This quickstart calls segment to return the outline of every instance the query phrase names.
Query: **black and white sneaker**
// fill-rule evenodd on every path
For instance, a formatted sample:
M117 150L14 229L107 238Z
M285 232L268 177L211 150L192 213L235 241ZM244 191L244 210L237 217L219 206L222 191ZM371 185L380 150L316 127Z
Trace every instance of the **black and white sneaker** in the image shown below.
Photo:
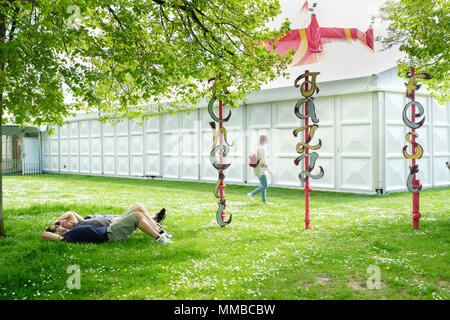
M165 220L166 216L166 210L167 209L163 208L156 214L156 222L159 223Z
M164 235L168 238L170 239L174 236L172 234L167 232L168 231L162 230L160 234Z
M166 245L171 244L174 242L169 239L164 234L160 234L155 240L159 243Z

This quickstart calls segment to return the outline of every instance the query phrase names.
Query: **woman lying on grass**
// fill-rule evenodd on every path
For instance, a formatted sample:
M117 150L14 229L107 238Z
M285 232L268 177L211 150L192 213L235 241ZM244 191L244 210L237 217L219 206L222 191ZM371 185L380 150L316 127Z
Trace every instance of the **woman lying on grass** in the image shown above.
M69 212L63 215L51 226L46 231L42 233L42 238L48 240L61 240L69 242L84 242L99 243L109 241L125 241L138 228L153 238L158 242L164 244L174 243L169 239L171 235L163 230L154 219L161 221L165 218L165 209L161 210L155 217L151 217L145 207L141 203L127 209L122 215L113 218L109 217L99 217L88 219L84 219L74 212Z

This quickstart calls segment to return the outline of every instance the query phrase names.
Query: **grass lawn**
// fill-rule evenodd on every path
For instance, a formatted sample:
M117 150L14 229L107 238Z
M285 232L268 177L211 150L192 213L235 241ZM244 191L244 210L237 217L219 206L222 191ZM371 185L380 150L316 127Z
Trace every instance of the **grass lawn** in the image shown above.
M0 239L0 299L450 299L450 258L449 253L450 231L450 188L421 191L421 217L419 230L411 230L411 196L409 192L378 196L316 192L311 193L311 230L305 232L303 223L304 200L303 191L277 188L268 189L268 199L273 205L264 207L257 196L255 204L249 203L245 194L254 188L230 185L226 189L228 209L233 215L233 223L225 228L218 227L215 218L216 203L212 184L47 174L32 176L4 176L4 207L7 238ZM126 243L74 244L41 240L40 233L57 217L70 209L84 216L90 214L119 214L137 202L142 202L152 214L164 206L169 212L164 224L174 236L174 245L162 246L140 231L135 232ZM66 285L69 265L80 265L82 288L69 290ZM381 289L367 288L368 269L373 264L381 269Z

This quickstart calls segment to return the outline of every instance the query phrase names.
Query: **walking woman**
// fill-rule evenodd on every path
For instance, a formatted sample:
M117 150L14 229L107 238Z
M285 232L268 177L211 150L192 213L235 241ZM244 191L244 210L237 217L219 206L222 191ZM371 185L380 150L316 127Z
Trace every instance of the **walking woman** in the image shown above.
M252 192L247 194L251 202L254 202L253 196L260 192L262 197L263 204L272 204L266 201L266 191L268 187L268 179L267 174L272 175L272 172L268 164L266 156L266 149L265 147L268 143L268 135L260 135L259 140L259 145L256 152L256 156L258 163L254 169L254 173L258 178L260 182L260 186Z

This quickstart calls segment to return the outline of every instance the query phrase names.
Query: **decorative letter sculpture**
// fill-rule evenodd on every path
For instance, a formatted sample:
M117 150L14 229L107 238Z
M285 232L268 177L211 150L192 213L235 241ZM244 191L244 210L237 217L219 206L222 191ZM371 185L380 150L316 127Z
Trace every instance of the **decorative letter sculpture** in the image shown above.
M413 228L416 229L419 227L419 220L421 216L419 209L419 194L422 187L419 180L415 178L419 170L415 160L421 158L423 154L423 149L421 145L415 142L415 139L420 136L414 130L421 128L425 121L425 116L420 121L416 122L416 117L422 117L424 114L424 108L419 102L415 101L415 91L420 89L421 85L415 83L415 79L432 79L427 73L421 73L415 74L415 70L412 66L410 70L406 75L410 82L404 84L407 86L406 95L411 101L404 107L402 115L403 122L412 130L406 134L406 141L411 144L411 154L408 154L407 149L408 145L403 147L403 154L406 159L411 159L410 173L409 173L406 184L409 191L412 192L412 210ZM416 113L416 106L418 109L418 113Z
M227 142L227 132L223 125L223 123L228 121L231 116L231 110L225 119L223 118L222 113L223 108L222 101L219 101L219 116L217 117L214 113L213 109L214 103L217 100L215 96L209 101L208 110L211 117L214 121L209 123L213 132L213 146L210 155L210 160L215 169L219 171L219 177L214 189L214 196L219 199L218 205L219 205L216 215L217 222L222 228L232 222L232 217L231 213L229 219L225 221L226 214L225 210L226 206L225 191L226 186L224 182L225 177L224 172L231 164L224 164L224 157L226 157L229 152L229 146L233 146ZM216 130L216 122L219 122L219 130ZM219 160L215 157L219 154Z
M314 145L310 143L318 126L319 120L316 114L313 94L319 92L319 89L316 84L316 78L319 72L310 72L306 69L305 73L300 76L295 80L294 85L295 87L299 87L303 98L298 101L295 106L295 114L299 119L304 120L304 126L294 130L293 134L296 138L299 132L304 131L305 138L305 142L299 142L296 147L296 151L301 155L294 160L295 165L299 165L300 161L304 160L304 171L300 172L299 177L300 181L304 182L305 202L305 229L311 229L309 213L310 191L312 191L309 186L309 178L316 179L322 178L324 174L323 167L319 166L320 170L317 174L313 174L312 172L319 154L315 152L309 153L309 149L318 150L322 145L321 139L319 139L318 144ZM298 82L305 77L305 81L300 86ZM309 117L314 124L309 126ZM300 110L303 105L304 114ZM312 80L308 80L310 76Z

